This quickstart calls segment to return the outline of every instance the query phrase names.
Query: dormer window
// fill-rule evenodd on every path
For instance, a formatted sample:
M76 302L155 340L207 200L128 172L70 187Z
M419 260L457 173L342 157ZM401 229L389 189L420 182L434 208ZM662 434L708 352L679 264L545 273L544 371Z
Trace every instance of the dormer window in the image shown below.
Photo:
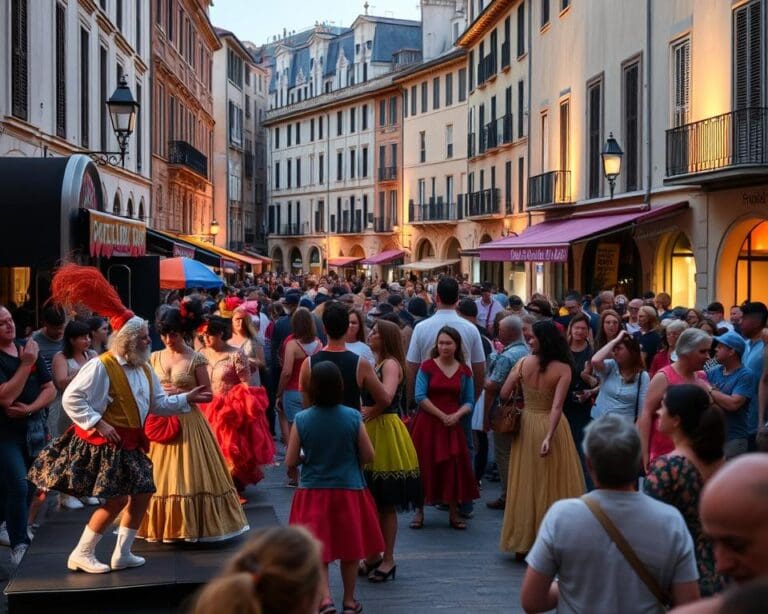
M369 50L371 50L372 46L372 42L373 41L370 40L366 41L366 48Z
M356 44L356 55L359 55L360 51L360 44Z

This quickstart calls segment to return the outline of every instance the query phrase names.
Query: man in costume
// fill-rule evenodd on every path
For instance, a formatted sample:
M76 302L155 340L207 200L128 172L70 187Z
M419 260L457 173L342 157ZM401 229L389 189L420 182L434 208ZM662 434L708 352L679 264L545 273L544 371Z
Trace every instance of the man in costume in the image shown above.
M166 395L155 373L149 366L150 340L147 322L136 316L122 305L118 295L97 269L69 264L59 268L52 281L52 297L55 302L68 306L84 305L95 312L109 317L113 330L109 351L90 361L80 370L64 392L62 406L75 425L41 453L30 471L29 479L39 487L79 496L101 497L106 502L95 510L67 564L70 570L101 573L144 565L145 559L131 553L131 547L155 488L152 475L152 466L146 454L149 444L142 427L149 412L166 416L190 411L189 403L210 402L211 396L202 386L180 395ZM95 556L95 547L122 511L116 544L109 566L101 562Z

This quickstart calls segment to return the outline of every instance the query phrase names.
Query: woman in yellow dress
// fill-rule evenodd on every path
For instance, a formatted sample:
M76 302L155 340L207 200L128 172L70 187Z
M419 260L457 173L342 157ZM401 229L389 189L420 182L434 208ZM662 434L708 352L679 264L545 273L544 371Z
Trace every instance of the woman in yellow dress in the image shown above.
M193 404L189 413L178 416L179 432L174 435L176 425L173 420L147 425L145 429L152 440L149 456L153 464L153 475L157 490L153 496L138 535L150 541L221 541L241 534L249 529L239 498L221 451L206 419L198 407ZM166 348L151 355L151 364L167 393L180 393L200 385L210 386L206 359L187 345L183 336L190 333L202 322L202 309L197 302L187 301L176 307L167 308L158 318L157 329Z
M524 400L520 431L512 446L509 465L507 496L500 546L502 550L520 555L527 553L533 545L541 522L547 510L557 500L581 496L586 490L580 462L567 420L562 419L563 404L569 391L572 372L570 352L565 338L551 321L541 321L533 324L533 336L530 342L532 355L519 360L502 387L501 399L509 398L521 377Z

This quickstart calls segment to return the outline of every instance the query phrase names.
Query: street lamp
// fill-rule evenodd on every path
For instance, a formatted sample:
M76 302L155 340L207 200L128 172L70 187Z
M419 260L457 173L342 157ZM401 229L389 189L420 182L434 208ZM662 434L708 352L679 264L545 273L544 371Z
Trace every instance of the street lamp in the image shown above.
M219 224L214 217L210 223L209 232L211 239L211 243L215 243L215 239L218 234L220 229Z
M128 86L126 76L122 74L119 85L110 98L106 102L108 108L113 130L116 136L120 150L120 157L122 166L124 166L125 156L127 149L127 143L128 139L135 129L136 116L140 105L134 98Z
M603 150L601 154L603 165L603 169L604 175L609 182L610 188L610 199L613 199L614 193L615 181L621 170L622 158L624 153L611 132Z

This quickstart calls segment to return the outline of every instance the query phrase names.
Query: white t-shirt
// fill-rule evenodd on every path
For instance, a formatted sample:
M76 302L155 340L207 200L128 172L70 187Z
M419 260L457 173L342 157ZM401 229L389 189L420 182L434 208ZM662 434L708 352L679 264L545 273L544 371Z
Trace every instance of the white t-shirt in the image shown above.
M663 612L656 599L629 564L596 518L580 499L565 499L554 503L544 517L535 542L526 560L531 567L545 576L558 577L559 589L558 613L610 612L640 614L654 614ZM677 509L638 492L623 492L598 489L590 493L623 535L637 555L664 590L669 592L673 584L697 581L699 577L692 539L682 516Z
M439 330L445 326L451 326L457 330L462 340L462 350L466 364L470 366L477 363L485 363L485 356L480 333L475 325L459 316L453 309L438 309L432 316L420 322L415 326L408 349L406 360L410 363L420 364L431 357L431 352L435 346Z
M362 358L368 361L371 365L375 366L375 358L373 353L369 346L365 343L360 341L354 342L346 342L346 350L353 352Z

